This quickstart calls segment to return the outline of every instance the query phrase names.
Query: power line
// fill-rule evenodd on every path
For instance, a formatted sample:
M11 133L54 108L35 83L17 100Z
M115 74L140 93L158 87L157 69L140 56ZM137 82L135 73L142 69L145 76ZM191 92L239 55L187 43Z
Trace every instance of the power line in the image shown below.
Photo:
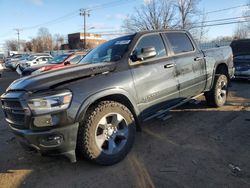
M214 13L226 11L239 8L244 7L250 6L250 4L244 4L246 5L242 5L230 7L222 9L215 10L213 11L205 12L205 14L209 14Z
M80 16L83 16L84 18L84 49L88 48L87 47L86 42L86 17L89 17L90 15L90 10L84 9L80 9Z
M204 27L208 27L219 26L233 24L243 23L250 22L250 18L249 20L239 21L226 22L220 23L211 24L203 25L197 25L192 27L192 29L197 28ZM95 34L107 35L121 35L130 34L132 33L116 30L118 31L113 31L99 32L95 32Z
M2 38L10 35L13 30L9 30L9 31L1 35L0 34L0 38Z
M70 18L75 17L79 14L76 13L76 11L69 13L65 15L49 21L39 24L33 26L25 27L24 26L23 30L28 30L32 29L46 25L49 25L61 22L61 21L65 21L65 20Z
M102 8L107 8L108 6L108 8L113 6L117 6L128 3L132 1L138 1L136 0L123 0L126 2L118 1L114 1L106 3L99 5L93 6L89 8L86 9L91 11L94 10L96 10Z
M20 49L20 31L22 31L22 29L17 28L13 29L17 32L17 36L18 40L17 39L18 45L18 53Z
M22 28L23 30L27 30L32 29L46 25L50 25L60 23L77 16L78 15L77 10L75 10L65 15L46 22L31 26ZM85 9L88 10L92 10L90 11L97 10L103 8L111 7L120 5L131 2L132 1L138 1L136 0L126 0L122 1L113 1L109 2L99 5L93 6ZM250 4L244 4L246 5L242 5L216 10L207 12L204 14L210 14L218 12L221 12L238 8L250 6ZM203 22L203 23L216 22L229 20L234 19L241 19L240 17L236 17L234 18L228 18L217 20L212 20ZM10 32L6 32L6 34L0 35L0 38L10 34Z
M228 22L213 24L203 25L197 26L193 26L192 29L194 28L209 27L218 26L225 25L236 24L250 22L250 20L246 20L244 21L236 21Z
M66 20L77 16L78 14L75 12L78 10L75 10L65 15L54 19L43 23L28 27L21 28L24 30L32 29L46 25L48 25L60 23ZM94 6L89 8L85 8L86 10L90 10L91 11L99 9L104 8L121 5L124 4L128 3L136 0L124 0L124 2L118 1L113 1L99 5ZM216 10L208 12L204 13L206 14L208 14L225 11L242 7L250 6L250 4L244 4L246 5L241 5L227 8L223 9Z
M242 19L250 18L250 16L242 16L238 17L234 17L221 19L211 20L206 21L202 22L196 22L196 24L200 24L207 23L215 22L228 21L233 20ZM238 20L240 21L242 20Z
M42 26L55 24L63 22L66 20L73 18L78 16L78 9L67 14L54 19L43 23L27 27L21 28L24 30L28 30L37 28ZM115 6L127 3L136 0L122 0L126 2L118 1L113 1L99 5L94 6L90 8L85 8L85 10L91 11L99 9L104 8Z

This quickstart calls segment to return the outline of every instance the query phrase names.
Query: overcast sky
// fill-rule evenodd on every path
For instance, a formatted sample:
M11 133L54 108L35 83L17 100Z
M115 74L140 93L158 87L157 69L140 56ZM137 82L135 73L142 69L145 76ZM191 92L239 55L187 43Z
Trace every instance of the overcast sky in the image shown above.
M83 31L83 18L79 16L79 9L92 7L96 8L90 13L90 16L87 20L89 28L94 27L96 28L90 30L93 32L98 32L119 30L123 20L129 14L133 13L134 7L139 7L145 0L117 0L117 2L113 3L108 6L102 6L106 3L114 2L114 0L107 0L103 1L99 0L0 0L0 16L1 20L0 39L0 44L3 44L6 39L16 39L17 36L13 28L24 28L20 35L22 39L28 40L32 37L36 35L39 27L47 27L52 34L59 33L65 35L74 32ZM247 4L247 0L201 0L198 6L202 10L208 12L235 6ZM235 24L232 25L228 25L213 27L210 26L208 36L210 40L219 36L223 36L232 35L232 34L236 26ZM242 12L247 8L241 7L239 8L221 12L208 14L207 20L211 20L235 17L242 16ZM62 16L64 17L53 22L50 21ZM101 7L97 8L100 4Z

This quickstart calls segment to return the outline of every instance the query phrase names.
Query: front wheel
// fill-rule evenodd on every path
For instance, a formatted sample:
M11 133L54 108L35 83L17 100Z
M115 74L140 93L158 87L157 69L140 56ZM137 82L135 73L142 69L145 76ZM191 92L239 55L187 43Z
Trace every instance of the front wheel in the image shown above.
M228 79L225 75L221 74L221 75L216 76L214 81L213 88L209 91L205 93L205 97L208 104L209 105L214 107L218 107L223 106L226 102L228 90Z
M111 165L116 163L123 159L127 154L130 150L133 144L136 130L135 122L132 114L128 108L120 103L112 101L103 101L88 111L87 115L84 121L80 124L78 133L77 146L77 151L80 155L97 163L103 165Z

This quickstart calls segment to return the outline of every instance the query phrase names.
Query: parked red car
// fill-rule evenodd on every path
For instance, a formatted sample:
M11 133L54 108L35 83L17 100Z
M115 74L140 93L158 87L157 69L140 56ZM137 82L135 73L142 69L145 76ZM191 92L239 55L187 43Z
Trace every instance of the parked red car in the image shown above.
M60 69L66 66L74 65L78 63L86 54L86 52L76 52L72 53L69 53L60 55L55 57L47 63L45 64L29 67L23 70L17 71L18 73L19 71L22 76L27 76L32 74L36 74L47 71L52 70ZM18 68L21 69L21 67Z

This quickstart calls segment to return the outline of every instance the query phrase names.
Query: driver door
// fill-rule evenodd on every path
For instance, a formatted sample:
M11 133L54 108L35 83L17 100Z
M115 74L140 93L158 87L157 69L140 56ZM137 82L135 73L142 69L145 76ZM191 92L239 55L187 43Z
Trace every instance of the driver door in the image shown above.
M139 107L142 112L143 110L142 116L147 116L153 114L157 110L171 106L177 103L179 96L178 83L176 77L175 63L173 58L168 56L167 49L160 34L158 33L156 34L148 34L141 37L138 41L133 51L133 55L136 54L136 56L141 56L141 52L146 48L154 48L156 52L155 56L150 58L136 61L130 61L131 69L135 87L139 103Z

